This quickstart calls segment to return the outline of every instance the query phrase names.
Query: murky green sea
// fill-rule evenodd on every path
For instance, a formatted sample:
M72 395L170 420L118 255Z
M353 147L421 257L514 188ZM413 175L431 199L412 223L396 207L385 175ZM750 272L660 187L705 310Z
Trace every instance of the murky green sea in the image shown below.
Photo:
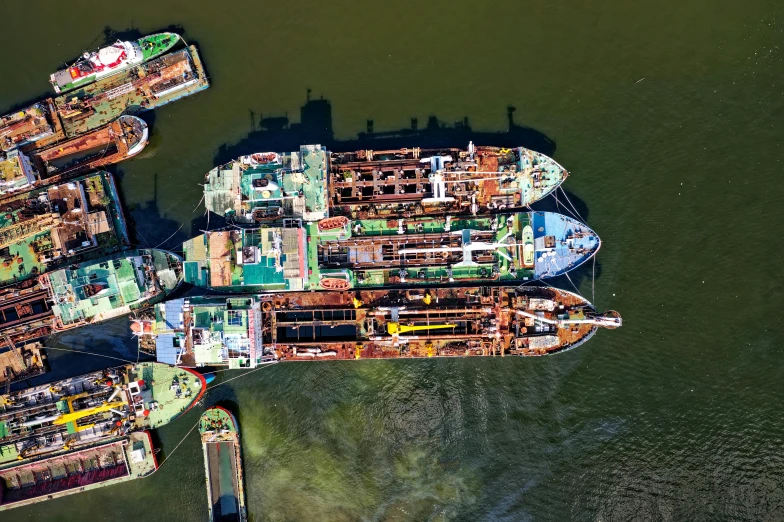
M547 1L445 2L441 1L131 2L28 2L0 0L0 47L4 50L0 87L0 112L48 92L47 74L82 50L105 42L104 29L149 33L177 23L200 48L213 84L209 90L145 116L152 126L152 144L142 156L116 168L140 244L177 248L179 242L205 227L199 182L216 161L256 150L283 149L311 140L351 148L371 120L374 133L427 126L429 116L464 128L423 132L408 141L411 146L428 140L542 146L573 173L565 187L575 206L605 241L596 266L595 305L620 310L626 322L621 330L603 331L580 349L550 358L290 363L270 367L218 387L205 398L208 405L220 401L239 411L251 521L434 520L666 520L784 520L784 329L783 325L784 189L782 122L784 115L784 3L773 0ZM157 433L165 463L153 477L0 514L1 521L202 521L207 515L201 448L194 433L177 447L200 413L193 411ZM124 319L49 340L53 346L135 359L136 350ZM54 376L79 373L115 362L81 354L53 352ZM571 278L587 297L592 297L591 272L584 270ZM515 107L513 132L507 131L507 106Z

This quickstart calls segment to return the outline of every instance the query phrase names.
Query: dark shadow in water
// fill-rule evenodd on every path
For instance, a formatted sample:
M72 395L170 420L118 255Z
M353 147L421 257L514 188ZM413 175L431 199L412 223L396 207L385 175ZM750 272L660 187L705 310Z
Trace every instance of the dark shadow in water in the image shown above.
M435 116L430 116L422 126L417 118L412 118L410 127L389 131L377 131L374 120L367 120L366 131L358 133L355 139L339 140L334 137L331 102L325 98L312 99L308 90L308 98L300 110L300 122L291 123L288 116L262 116L249 109L250 133L236 144L223 144L217 151L214 163L220 165L243 155L257 152L297 150L303 144L318 143L335 152L369 149L380 150L407 147L418 147L427 148L453 146L466 146L470 140L478 145L511 147L523 146L552 156L556 149L556 142L535 129L515 123L515 107L507 107L507 129L503 131L486 132L473 130L467 117L450 125L441 121Z

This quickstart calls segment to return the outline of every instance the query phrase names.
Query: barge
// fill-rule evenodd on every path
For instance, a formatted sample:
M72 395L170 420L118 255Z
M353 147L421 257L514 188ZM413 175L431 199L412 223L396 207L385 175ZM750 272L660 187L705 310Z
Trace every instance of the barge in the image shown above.
M53 146L37 150L27 154L17 148L0 154L0 203L12 196L27 192L36 188L60 182L86 172L117 163L130 158L141 152L147 144L149 135L147 124L142 120L134 116L122 116L100 128L76 138L64 140Z
M38 459L64 455L167 424L188 410L200 400L206 389L203 377L196 372L155 362L143 362L114 367L5 394L0 396L0 468L11 463L27 463Z
M110 255L128 246L129 240L118 193L112 175L107 172L99 172L77 178L61 184L37 189L14 197L0 204L0 286L16 283L42 274L66 263Z
M239 431L235 417L225 408L216 406L208 409L202 414L199 423L199 431L202 443L205 467L209 517L210 522L247 522L247 512L243 484L243 472Z
M568 176L567 171L549 157L523 147L512 148L482 147L469 143L468 148L372 150L364 150L348 153L331 153L319 145L303 145L299 151L284 153L272 152L252 154L212 169L205 178L205 203L207 210L227 217L238 224L252 224L286 217L301 218L309 221L339 216L360 219L411 217L434 215L474 215L523 209L552 193Z
M182 280L181 258L171 252L155 249L143 249L123 252L97 260L68 266L0 290L0 333L12 342L19 343L42 337L53 333L121 316L162 301L178 287Z
M20 464L16 462L0 464L0 511L37 503L74 494L149 476L157 470L158 464L149 431L141 431L101 444L74 451L67 451L58 456L40 459Z
M73 64L50 75L50 81L56 93L60 93L91 84L96 81L119 73L131 67L161 56L171 50L180 40L179 35L167 32L144 36L136 41L118 41L113 44L94 51L86 51Z
M367 290L336 292L303 292L241 296L211 296L172 300L156 305L154 319L133 321L132 329L148 352L152 346L158 361L185 367L227 367L231 369L252 368L271 361L295 361L472 356L543 356L571 350L587 341L601 328L617 328L623 323L618 312L597 313L593 305L579 295L550 287L520 286L516 287L442 288L395 290Z
M428 286L450 284L508 283L542 279L562 275L590 259L600 248L600 238L590 228L576 220L557 213L532 211L471 216L454 216L386 219L352 219L342 216L326 218L308 223L300 219L286 218L259 228L233 228L208 232L185 242L184 281L194 285L228 292L269 292L315 290L336 290L397 286Z

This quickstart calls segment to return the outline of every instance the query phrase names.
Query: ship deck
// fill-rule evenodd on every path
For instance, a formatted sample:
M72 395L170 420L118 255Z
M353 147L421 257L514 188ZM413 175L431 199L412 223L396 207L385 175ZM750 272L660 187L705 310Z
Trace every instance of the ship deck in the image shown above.
M70 257L78 255L85 259L108 255L120 249L128 240L119 200L110 173L98 173L55 186L39 189L17 197L0 205L0 251L3 255L0 259L0 285L14 283L43 273Z
M38 461L17 465L0 466L0 511L119 483L150 475L157 467L154 451L149 435L145 432L132 434L120 440Z
M244 521L246 516L242 478L243 474L242 469L239 435L234 417L225 409L218 407L211 407L202 414L199 425L203 448L207 485L208 500L210 508L211 520L215 522Z
M57 97L54 101L67 136L78 136L107 124L122 114L136 114L159 107L176 100L207 88L209 84L195 45L149 61L112 76L100 80Z

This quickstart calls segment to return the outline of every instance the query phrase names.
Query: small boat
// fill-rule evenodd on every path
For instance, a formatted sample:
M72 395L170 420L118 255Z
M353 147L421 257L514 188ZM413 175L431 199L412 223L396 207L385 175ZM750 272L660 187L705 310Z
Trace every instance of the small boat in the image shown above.
M319 231L327 231L344 228L349 224L349 219L344 216L337 216L335 217L327 218L320 220L317 224Z
M351 284L347 278L335 277L322 277L319 281L320 287L327 290L345 290L350 288Z
M209 520L213 522L247 521L247 514L243 484L243 473L238 425L233 415L224 408L217 406L207 409L202 415L199 422L199 430L202 442L205 466L208 500Z
M87 51L73 64L50 75L50 82L57 94L88 85L98 80L112 75L162 55L169 51L180 39L179 35L167 32L147 36L132 42L128 41L119 41L113 44L95 51Z

